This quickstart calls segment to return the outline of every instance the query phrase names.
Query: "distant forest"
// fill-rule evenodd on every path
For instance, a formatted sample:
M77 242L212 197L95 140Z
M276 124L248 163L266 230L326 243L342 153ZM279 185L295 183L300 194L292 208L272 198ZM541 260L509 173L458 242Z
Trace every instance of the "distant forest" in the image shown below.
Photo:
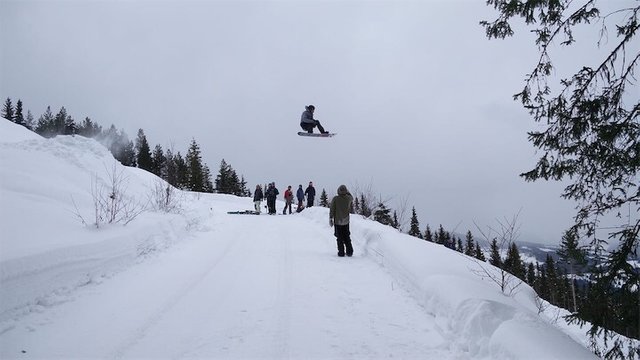
M152 149L146 137L143 129L139 129L135 141L130 140L127 134L122 130L117 130L113 124L106 130L100 125L87 117L79 123L63 107L54 115L49 106L36 121L30 110L25 117L22 100L18 100L14 106L11 99L7 97L2 110L2 117L27 128L46 138L50 138L59 135L78 135L95 139L108 148L115 158L125 166L137 167L151 172L165 180L174 187L184 190L210 193L214 192L242 196L251 196L243 176L239 177L234 169L223 159L220 165L219 172L214 181L207 163L202 159L200 148L195 139L192 140L185 155L173 149L164 149L159 143Z

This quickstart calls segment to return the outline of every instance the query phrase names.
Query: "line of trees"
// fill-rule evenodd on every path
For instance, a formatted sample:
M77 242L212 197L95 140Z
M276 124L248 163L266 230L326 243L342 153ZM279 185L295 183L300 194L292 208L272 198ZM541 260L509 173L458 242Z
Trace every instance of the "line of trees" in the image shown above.
M566 309L571 312L571 317L579 316L582 321L596 321L604 325L604 328L630 338L640 339L640 313L638 309L638 295L636 290L621 286L610 286L605 289L598 288L602 283L596 280L601 277L604 270L601 259L590 257L586 248L579 245L579 235L575 229L569 229L562 236L559 249L555 255L547 254L544 263L525 262L521 257L519 248L513 240L500 244L496 238L491 239L487 258L479 242L475 241L472 232L468 231L464 240L455 234L445 230L441 224L435 232L428 224L422 233L415 209L413 207L408 234L427 241L439 244L482 261L486 261L495 266L511 274L531 286L541 298L556 306ZM605 306L609 316L602 318Z
M441 225L434 231L429 224L422 232L415 207L413 206L408 224L407 234L426 241L442 245L450 249L472 257L481 262L488 262L529 285L535 290L539 297L554 305L568 310L571 314L568 320L578 317L582 321L595 322L603 325L604 331L612 331L627 337L636 339L640 338L640 313L638 309L638 291L624 286L609 286L601 289L602 284L599 280L606 269L602 266L607 256L595 257L588 252L588 248L579 245L579 236L577 230L573 228L566 231L561 238L559 249L556 254L547 254L543 263L523 261L515 241L498 242L496 238L484 238L490 245L486 251L478 240L476 241L471 231L467 232L464 238L447 230ZM355 194L353 213L363 216L400 230L402 222L398 220L398 211L392 210L381 200L373 200L372 196L363 191ZM636 353L618 356L632 358L640 355ZM603 354L602 350L594 349L596 353ZM605 313L610 315L603 319ZM405 213L402 208L399 213Z
M514 36L517 30L534 35L532 44L538 51L534 58L532 67L525 77L523 87L513 96L539 125L527 135L540 158L531 170L519 175L528 181L565 180L567 185L560 196L578 203L571 231L582 233L589 242L589 255L594 261L588 292L589 304L583 304L567 320L583 325L586 319L591 323L588 335L595 344L595 334L605 338L605 350L595 350L597 355L607 358L640 358L640 349L636 346L624 354L622 343L608 332L612 329L637 339L639 334L640 284L640 270L629 263L629 258L636 255L640 242L640 154L640 99L637 95L640 84L637 79L640 62L640 52L637 46L640 33L640 2L619 2L588 0L529 1L487 0L486 4L495 10L494 18L480 22L488 39L503 39ZM594 50L591 56L573 56L569 62L553 62L553 56L570 51L570 47L578 42ZM618 219L616 225L603 229L600 221L607 217ZM608 244L615 245L607 251ZM556 78L563 73L569 75ZM627 217L620 214L629 212Z
M11 99L7 97L2 110L2 117L35 132L44 137L49 138L59 135L78 135L95 139L107 147L116 159L126 166L137 167L155 174L165 180L174 187L185 190L210 193L214 192L244 196L251 196L243 176L238 177L236 171L223 159L221 163L219 172L215 180L215 187L210 169L202 158L200 146L195 139L191 140L185 156L171 148L165 149L158 143L152 150L143 129L139 129L135 141L130 140L124 130L117 130L114 124L105 130L98 124L87 117L78 124L63 106L54 116L49 106L36 121L31 112L27 110L27 117L23 116L23 102L19 99L14 107Z

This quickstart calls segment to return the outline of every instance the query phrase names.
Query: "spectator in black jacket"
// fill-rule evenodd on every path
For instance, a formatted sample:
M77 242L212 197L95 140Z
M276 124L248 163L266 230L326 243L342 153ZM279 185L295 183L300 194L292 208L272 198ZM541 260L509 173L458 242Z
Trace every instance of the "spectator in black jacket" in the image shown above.
M316 193L315 189L312 182L309 182L309 184L304 193L307 195L307 205L308 207L312 207L314 203L314 200Z
M300 184L298 190L297 188L296 197L298 201L297 212L301 212L304 207L303 203L304 199L304 191L301 184Z
M276 200L279 193L279 192L275 186L275 183L270 183L268 188L266 192L266 196L268 209L268 213L272 215L276 215Z
M254 203L255 211L259 213L261 212L261 203L264 199L264 195L262 189L260 185L257 185L254 194L254 199L253 197Z

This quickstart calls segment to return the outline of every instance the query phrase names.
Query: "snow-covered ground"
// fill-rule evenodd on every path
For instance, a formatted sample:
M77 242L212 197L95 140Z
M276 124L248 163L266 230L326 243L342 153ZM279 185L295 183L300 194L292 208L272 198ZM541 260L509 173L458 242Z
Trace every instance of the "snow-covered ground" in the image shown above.
M592 359L583 330L556 320L552 306L540 316L533 290L524 283L507 296L488 276L497 270L485 263L481 264L457 252L400 233L396 230L356 216L352 217L353 258L337 258L333 231L328 224L328 209L315 207L290 216L229 215L226 211L251 209L251 199L222 195L180 192L180 212L145 211L127 224L93 226L95 189L108 184L113 171L123 173L130 204L146 204L159 180L143 170L118 166L107 150L95 141L79 137L44 139L8 121L0 120L0 358L158 358L375 359L379 358L472 359Z

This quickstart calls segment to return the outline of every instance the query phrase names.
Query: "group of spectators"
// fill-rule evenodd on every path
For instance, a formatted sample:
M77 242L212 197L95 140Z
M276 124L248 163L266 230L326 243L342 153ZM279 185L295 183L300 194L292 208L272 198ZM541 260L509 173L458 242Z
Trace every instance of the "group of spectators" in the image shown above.
M261 185L256 185L253 199L256 212L261 213L261 204L266 198L268 214L273 215L277 214L276 207L276 200L280 192L276 187L274 182L268 184L267 189L263 192ZM300 183L295 196L298 200L296 211L299 212L305 208L304 202L306 196L306 207L313 207L316 194L316 191L311 181L305 191ZM284 196L285 206L283 210L283 214L287 213L292 214L292 206L294 199L294 195L290 184L285 191Z
M329 214L329 225L334 228L334 235L336 238L339 257L349 256L353 256L353 249L350 234L349 221L351 209L353 205L353 198L345 185L340 185L337 191L337 195L333 197L330 205ZM268 185L264 195L260 185L257 185L254 195L254 201L256 212L261 213L261 203L266 197L268 212L271 216L276 214L276 200L279 193L273 182ZM298 201L297 212L301 212L304 207L303 201L306 195L307 201L307 207L313 206L316 192L311 181L305 191L300 184L295 195ZM283 214L287 213L292 214L292 206L294 195L290 184L284 192L285 204Z

